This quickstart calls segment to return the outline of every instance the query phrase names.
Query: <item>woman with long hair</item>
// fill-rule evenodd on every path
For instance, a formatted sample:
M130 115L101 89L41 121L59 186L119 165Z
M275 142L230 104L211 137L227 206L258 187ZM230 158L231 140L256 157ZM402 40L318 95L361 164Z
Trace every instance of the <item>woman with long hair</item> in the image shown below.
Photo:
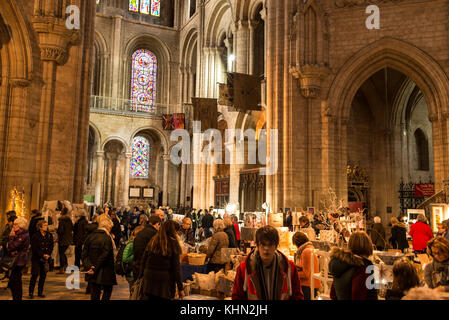
M177 287L180 299L183 299L184 295L181 273L180 259L181 249L177 233L180 228L179 224L173 220L167 220L161 227L157 234L150 241L146 249L142 260L143 262L140 271L140 275L143 275L144 283L145 300L172 300L175 296Z
M417 271L412 262L407 258L403 257L395 262L393 266L393 281L392 288L387 290L385 300L401 300L407 293L411 288L419 287L420 281Z

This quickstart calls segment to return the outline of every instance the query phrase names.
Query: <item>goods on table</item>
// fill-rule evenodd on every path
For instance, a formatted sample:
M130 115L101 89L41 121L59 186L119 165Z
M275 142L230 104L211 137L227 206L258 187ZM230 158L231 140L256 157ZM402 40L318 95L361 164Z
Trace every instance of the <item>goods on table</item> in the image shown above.
M276 228L281 227L283 227L283 214L281 213L268 213L268 225L272 226Z

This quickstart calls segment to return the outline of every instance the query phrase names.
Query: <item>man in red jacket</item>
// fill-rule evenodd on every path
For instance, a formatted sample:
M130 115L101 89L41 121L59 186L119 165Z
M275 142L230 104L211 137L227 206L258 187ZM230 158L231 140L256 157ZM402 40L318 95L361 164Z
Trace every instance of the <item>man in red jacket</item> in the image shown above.
M427 219L423 214L419 214L417 218L417 222L412 225L409 233L412 238L414 252L420 254L425 254L427 246L428 241L433 238L433 234L430 226L426 224Z
M277 250L279 243L279 235L276 229L270 226L265 226L257 230L256 235L256 242L257 248L250 253L244 262L238 267L232 293L232 300L303 300L304 298L301 288L299 277L293 262L289 260L284 254Z

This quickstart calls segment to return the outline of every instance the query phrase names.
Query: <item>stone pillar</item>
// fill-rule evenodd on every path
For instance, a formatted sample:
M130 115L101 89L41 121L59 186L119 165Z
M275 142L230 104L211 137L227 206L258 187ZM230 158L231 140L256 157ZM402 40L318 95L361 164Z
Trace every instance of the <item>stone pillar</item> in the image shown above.
M236 25L237 25L237 33L236 37L237 39L236 62L236 72L241 73L248 73L249 71L248 61L249 57L249 39L250 41L249 32L249 25L248 21L239 20Z
M112 32L113 37L112 48L112 67L111 71L112 95L110 95L114 98L118 98L118 93L119 87L118 87L121 82L119 81L120 73L119 75L120 65L121 39L121 25L123 17L119 15L113 17Z
M132 156L132 153L125 153L124 164L124 180L123 199L123 205L126 206L128 205L129 201L129 190L130 170L130 160Z
M101 206L101 199L103 182L104 162L104 153L103 151L99 151L98 153L97 151L97 172L95 190L95 203L97 206Z
M181 163L181 170L180 189L180 206L185 206L186 192L186 164Z
M217 174L217 164L215 163L213 163L209 165L210 170L209 179L209 186L208 191L209 193L208 206L215 206L215 182L214 178Z
M230 167L230 171L229 202L231 203L235 203L239 202L239 197L240 177L240 173L241 165L237 164L236 165L237 158L236 153L237 155L237 149L234 144L234 142L227 142L226 144L225 142L225 146L229 151L230 149L232 159L231 162Z
M168 194L169 174L168 170L170 158L170 155L168 154L164 154L163 158L164 162L163 181L163 206L167 206L168 204Z
M112 173L113 161L112 156L110 153L107 157L107 196L105 200L107 201L111 201L112 199L112 194L113 190L112 183L112 177L113 171Z
M253 75L254 73L254 53L255 47L254 48L255 40L254 42L255 31L256 26L257 28L258 22L254 20L253 20L251 20L249 24L249 44L250 48L249 59L249 73Z

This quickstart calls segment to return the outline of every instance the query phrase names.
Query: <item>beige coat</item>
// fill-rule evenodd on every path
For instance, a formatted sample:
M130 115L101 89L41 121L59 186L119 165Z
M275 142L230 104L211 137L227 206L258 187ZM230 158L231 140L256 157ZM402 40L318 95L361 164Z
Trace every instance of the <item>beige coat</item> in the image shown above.
M226 262L227 261L223 261L221 251L222 248L228 248L229 246L229 241L228 237L226 233L222 231L221 231L214 233L209 243L207 254L207 258L211 258L210 263L217 264L225 264Z

